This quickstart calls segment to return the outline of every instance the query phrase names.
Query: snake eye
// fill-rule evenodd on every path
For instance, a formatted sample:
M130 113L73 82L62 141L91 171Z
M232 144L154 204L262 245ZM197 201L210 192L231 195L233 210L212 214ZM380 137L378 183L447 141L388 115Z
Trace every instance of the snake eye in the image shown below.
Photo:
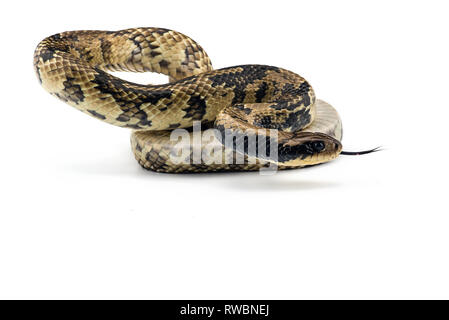
M312 143L313 147L316 152L320 152L324 150L325 149L325 145L324 142L320 141L316 141Z

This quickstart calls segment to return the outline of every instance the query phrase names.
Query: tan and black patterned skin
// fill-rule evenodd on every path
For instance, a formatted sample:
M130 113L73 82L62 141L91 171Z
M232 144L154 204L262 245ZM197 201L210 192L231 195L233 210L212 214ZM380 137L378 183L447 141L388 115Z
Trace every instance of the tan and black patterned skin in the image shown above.
M246 65L214 70L206 52L192 39L176 31L159 28L135 28L118 31L76 31L60 33L46 38L39 43L34 53L34 67L41 85L50 93L88 115L117 126L133 129L131 142L136 159L145 168L163 172L199 172L256 170L274 161L280 168L301 167L329 161L337 157L341 151L341 120L331 106L323 108L329 112L329 116L324 112L321 120L329 122L327 126L317 127L318 132L307 131L316 120L317 104L313 89L305 79L290 71L272 66L258 65ZM170 140L170 130L181 128L191 128L195 121L211 124L222 134L229 133L238 137L247 134L267 135L268 129L277 129L278 159L256 159L256 163L235 164L229 163L224 164L204 163L178 165L171 162L168 155L174 143ZM170 82L163 85L143 85L129 82L110 75L107 71L157 72L169 76ZM223 150L223 157L226 153L235 154L234 150ZM245 159L255 157L249 153Z

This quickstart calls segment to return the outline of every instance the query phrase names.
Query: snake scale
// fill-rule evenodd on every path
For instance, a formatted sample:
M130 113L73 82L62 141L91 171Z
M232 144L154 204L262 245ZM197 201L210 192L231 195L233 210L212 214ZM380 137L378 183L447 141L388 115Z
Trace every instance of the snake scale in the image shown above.
M262 65L244 65L214 70L207 54L194 40L176 31L159 28L133 28L119 31L75 31L59 33L46 38L39 43L34 53L34 67L41 85L51 94L88 115L117 126L132 129L131 144L136 159L143 168L164 172L250 171L276 164L279 169L296 168L326 162L336 158L342 151L342 130L341 121L337 113L329 104L317 99L311 86L304 78L290 71L277 67ZM169 76L169 83L161 85L142 85L123 80L112 75L108 71L156 72ZM186 128L187 139L175 140L171 138L173 130ZM203 139L195 144L195 130L188 129L196 124L202 124ZM274 138L275 150L261 152L260 141L264 141L267 150ZM182 161L174 161L172 155L179 155L184 150ZM212 127L214 133L204 140L204 133ZM224 142L228 136L232 137L230 145Z

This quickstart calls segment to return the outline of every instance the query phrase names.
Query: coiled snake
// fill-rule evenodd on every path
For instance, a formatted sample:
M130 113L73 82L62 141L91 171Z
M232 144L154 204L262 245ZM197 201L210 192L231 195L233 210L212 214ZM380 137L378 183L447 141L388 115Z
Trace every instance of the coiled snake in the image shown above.
M195 172L257 170L274 162L280 169L301 167L325 162L336 158L341 152L342 127L338 114L330 105L315 98L314 91L307 81L295 73L276 67L261 65L245 65L213 70L210 59L204 50L192 39L176 31L159 28L135 28L115 32L103 31L79 31L65 32L48 37L39 43L34 53L34 66L40 83L48 92L85 113L114 125L132 129L131 144L136 159L145 168L161 172ZM170 83L162 85L143 85L129 82L110 75L107 71L157 72L169 76ZM192 128L196 121L209 128L214 127L214 134L202 139L195 144L195 131L186 132L188 139L170 139L173 129ZM265 143L267 150L273 140L276 149L261 152L260 141ZM228 135L232 137L230 145L224 142ZM242 155L243 161L236 161Z

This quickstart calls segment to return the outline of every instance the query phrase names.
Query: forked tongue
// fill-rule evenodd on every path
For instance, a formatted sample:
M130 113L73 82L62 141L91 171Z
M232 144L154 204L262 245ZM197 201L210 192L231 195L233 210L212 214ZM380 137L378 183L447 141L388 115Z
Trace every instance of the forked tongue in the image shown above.
M344 155L360 155L367 154L375 152L380 151L382 150L380 146L369 150L359 151L343 151L339 154Z

